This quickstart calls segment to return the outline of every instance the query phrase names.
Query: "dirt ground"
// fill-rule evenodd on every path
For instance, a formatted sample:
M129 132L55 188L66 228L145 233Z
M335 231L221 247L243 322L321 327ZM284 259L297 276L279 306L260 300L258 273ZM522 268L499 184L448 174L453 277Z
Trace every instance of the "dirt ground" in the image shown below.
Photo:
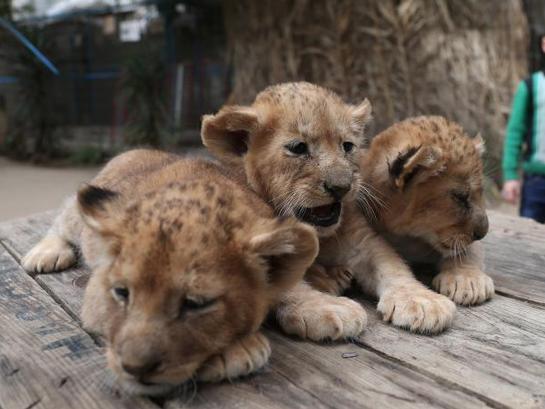
M62 204L64 198L74 193L80 184L91 179L98 171L99 167L75 168L71 167L65 168L56 168L39 166L16 162L0 157L0 222L11 219L26 216L34 213L57 208Z

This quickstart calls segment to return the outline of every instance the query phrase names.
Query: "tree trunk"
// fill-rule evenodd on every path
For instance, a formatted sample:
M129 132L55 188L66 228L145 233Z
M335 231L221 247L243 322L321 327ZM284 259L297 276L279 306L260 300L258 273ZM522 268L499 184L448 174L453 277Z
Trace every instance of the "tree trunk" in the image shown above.
M529 61L530 71L536 71L545 68L545 60L544 55L541 49L540 38L545 35L545 6L543 0L523 0L525 12L528 19L530 43L529 52Z
M347 101L356 102L367 96L373 104L375 120L373 131L378 131L407 116L422 114L441 114L458 121L471 133L481 132L487 141L489 155L496 167L500 157L506 120L515 84L527 74L527 24L521 0L259 0L225 0L225 16L229 54L234 70L233 90L229 103L249 103L258 92L269 84L295 80L306 80L326 86L341 94Z

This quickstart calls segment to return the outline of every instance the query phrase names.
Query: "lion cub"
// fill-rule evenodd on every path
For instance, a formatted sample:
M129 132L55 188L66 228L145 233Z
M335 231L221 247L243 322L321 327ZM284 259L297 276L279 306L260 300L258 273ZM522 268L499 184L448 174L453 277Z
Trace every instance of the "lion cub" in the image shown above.
M350 270L362 287L379 298L378 308L386 321L419 332L438 332L449 326L455 314L455 305L447 298L427 288L414 277L411 271L401 258L371 227L361 215L357 200L362 182L359 161L359 147L365 142L364 128L371 115L371 105L366 99L357 105L346 104L333 92L309 83L288 83L269 87L259 94L251 106L227 106L214 115L208 115L203 118L202 137L205 146L229 166L261 197L272 204L278 215L292 215L316 229L320 238L320 251L316 262L306 274L306 280L285 295L276 312L280 324L286 332L314 340L335 339L357 336L366 325L366 313L360 304L347 298L325 293L337 293L351 281L350 275L340 275L340 280L332 280L336 272Z
M435 116L422 116L405 120L392 126L375 137L368 151L362 156L361 167L365 170L363 200L369 219L408 260L423 263L438 263L439 273L432 282L434 289L448 297L458 304L466 305L479 304L491 298L494 293L493 280L482 271L484 267L482 250L479 241L487 234L488 222L483 197L483 168L481 156L484 151L484 144L481 136L471 139L460 126L444 118Z
M245 375L263 366L270 355L269 342L258 330L271 305L277 301L282 293L299 281L317 254L318 244L314 230L292 218L274 219L272 210L254 194L229 178L226 171L215 164L200 160L192 160L157 151L134 150L114 158L89 185L78 192L77 198L70 201L42 241L25 256L23 266L29 272L49 272L69 267L76 262L75 246L80 249L86 262L93 270L85 294L82 312L83 326L104 336L107 342L108 364L121 382L131 393L160 394L193 377L208 381Z

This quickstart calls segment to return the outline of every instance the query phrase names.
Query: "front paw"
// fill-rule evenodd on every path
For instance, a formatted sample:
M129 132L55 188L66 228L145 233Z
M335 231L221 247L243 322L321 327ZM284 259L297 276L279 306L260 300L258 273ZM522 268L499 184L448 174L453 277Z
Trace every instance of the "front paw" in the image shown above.
M305 278L311 285L314 288L320 291L334 295L339 295L349 287L352 281L353 276L350 270L344 266L324 267L315 263L306 273Z
M262 333L256 333L248 336L228 347L221 353L212 357L204 363L197 373L197 379L206 382L217 382L226 379L230 380L242 376L248 375L262 368L267 362L271 353L271 348L268 340Z
M76 255L72 246L62 238L57 236L46 236L22 258L22 266L27 272L32 274L41 273L48 273L63 270L75 264L76 260Z
M359 335L363 330L367 322L366 312L360 304L348 298L334 296L316 291L304 299L294 303L280 305L277 309L277 318L280 325L285 332L306 339L316 341L345 339Z
M494 294L494 284L492 279L482 271L477 268L460 267L459 269L450 269L439 273L434 279L432 283L433 288L440 293L448 297L456 303L462 305L471 305L480 304L491 298Z
M384 321L390 322L396 326L408 329L411 331L421 333L439 333L451 325L456 311L455 305L451 300L424 287L418 286L409 286L387 291L380 299L377 308L382 315Z

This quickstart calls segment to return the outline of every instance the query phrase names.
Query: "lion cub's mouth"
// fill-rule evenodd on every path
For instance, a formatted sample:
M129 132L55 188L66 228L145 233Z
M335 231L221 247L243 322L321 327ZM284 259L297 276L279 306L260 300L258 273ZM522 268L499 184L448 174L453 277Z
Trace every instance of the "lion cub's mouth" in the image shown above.
M341 211L341 202L333 202L335 203L311 208L297 208L294 215L300 220L315 226L326 227L336 224L339 219Z

